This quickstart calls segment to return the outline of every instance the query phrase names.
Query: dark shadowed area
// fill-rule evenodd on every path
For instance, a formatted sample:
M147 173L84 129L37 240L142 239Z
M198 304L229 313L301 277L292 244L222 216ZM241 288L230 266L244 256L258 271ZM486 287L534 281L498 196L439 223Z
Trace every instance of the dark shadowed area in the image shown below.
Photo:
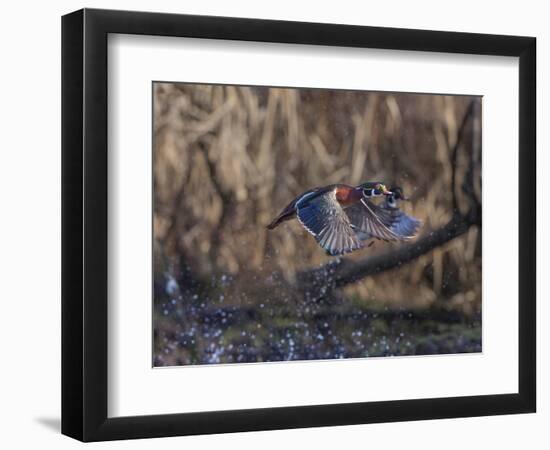
M458 353L481 351L481 97L332 90L222 86L175 83L153 83L154 253L154 366ZM417 238L408 243L375 242L372 246L342 257L328 257L295 219L269 232L265 226L297 195L313 187L339 183L354 185L374 180L401 186L412 201L401 204L403 211L424 221Z

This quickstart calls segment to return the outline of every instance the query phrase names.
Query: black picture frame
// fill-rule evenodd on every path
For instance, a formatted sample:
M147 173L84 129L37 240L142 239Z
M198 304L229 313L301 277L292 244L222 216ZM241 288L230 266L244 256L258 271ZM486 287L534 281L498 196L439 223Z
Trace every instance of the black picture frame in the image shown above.
M536 38L525 37L264 20L85 9L62 17L62 433L83 441L91 441L354 424L536 412L536 196L532 189L536 176ZM273 408L107 418L107 379L107 213L107 37L109 33L218 39L436 52L512 56L519 57L519 293L519 392L511 394Z

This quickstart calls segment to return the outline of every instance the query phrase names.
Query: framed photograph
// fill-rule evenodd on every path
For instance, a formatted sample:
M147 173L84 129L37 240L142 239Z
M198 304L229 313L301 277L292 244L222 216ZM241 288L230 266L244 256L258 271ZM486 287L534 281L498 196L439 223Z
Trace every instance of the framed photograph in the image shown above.
M247 19L84 9L62 17L62 287L62 433L83 441L92 441L535 412L536 397L535 320L536 119L536 38Z

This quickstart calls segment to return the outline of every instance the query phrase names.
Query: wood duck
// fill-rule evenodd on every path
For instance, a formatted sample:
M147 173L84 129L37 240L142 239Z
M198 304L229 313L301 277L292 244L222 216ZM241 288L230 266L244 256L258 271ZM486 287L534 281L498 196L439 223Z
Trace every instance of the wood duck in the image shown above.
M283 222L296 217L303 227L315 238L318 243L329 255L336 256L351 252L364 247L366 241L373 238L389 241L404 241L413 238L420 224L416 219L408 216L397 208L397 199L403 199L402 190L394 193L381 182L367 182L354 187L344 184L336 184L312 189L303 193L291 201L283 210L267 227L270 231ZM370 200L378 197L386 197L386 201L379 206ZM415 227L411 223L418 223Z
M408 215L399 209L398 205L398 201L410 201L410 199L404 195L403 189L398 186L390 187L390 193L384 197L384 201L378 205L371 205L377 215L381 220L391 231L400 236L405 240L407 240L415 236L422 223L419 219ZM381 239L376 236L362 231L357 232L362 242L373 238ZM360 215L361 211L353 211L346 210L347 215L352 214Z

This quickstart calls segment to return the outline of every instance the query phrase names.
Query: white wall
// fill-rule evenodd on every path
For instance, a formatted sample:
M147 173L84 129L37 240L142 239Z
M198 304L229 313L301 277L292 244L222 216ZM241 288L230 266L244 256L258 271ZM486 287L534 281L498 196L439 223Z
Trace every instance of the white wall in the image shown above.
M538 40L538 149L550 140L543 109L549 107L550 33L544 2L531 1L494 3L465 0L460 2L420 1L355 2L350 0L305 2L279 0L270 2L233 0L229 2L210 0L183 2L128 0L98 1L84 2L4 2L0 20L1 44L0 97L0 195L1 205L0 226L0 339L2 366L0 373L0 440L3 448L73 448L80 444L59 434L60 396L60 16L83 6L203 14L344 23L536 36ZM550 389L539 381L539 414L528 415L344 427L148 440L101 444L96 447L139 448L190 448L295 448L302 445L329 448L352 445L360 448L455 449L486 445L492 448L549 448ZM542 301L550 288L547 278L539 282L539 380L548 379L550 358L547 351L550 332L541 326L550 319L550 307ZM542 167L550 168L550 157L539 150L539 230L544 219L548 228L548 207L543 208L543 196L550 198L549 183L542 179ZM539 276L548 271L549 238L539 234Z

